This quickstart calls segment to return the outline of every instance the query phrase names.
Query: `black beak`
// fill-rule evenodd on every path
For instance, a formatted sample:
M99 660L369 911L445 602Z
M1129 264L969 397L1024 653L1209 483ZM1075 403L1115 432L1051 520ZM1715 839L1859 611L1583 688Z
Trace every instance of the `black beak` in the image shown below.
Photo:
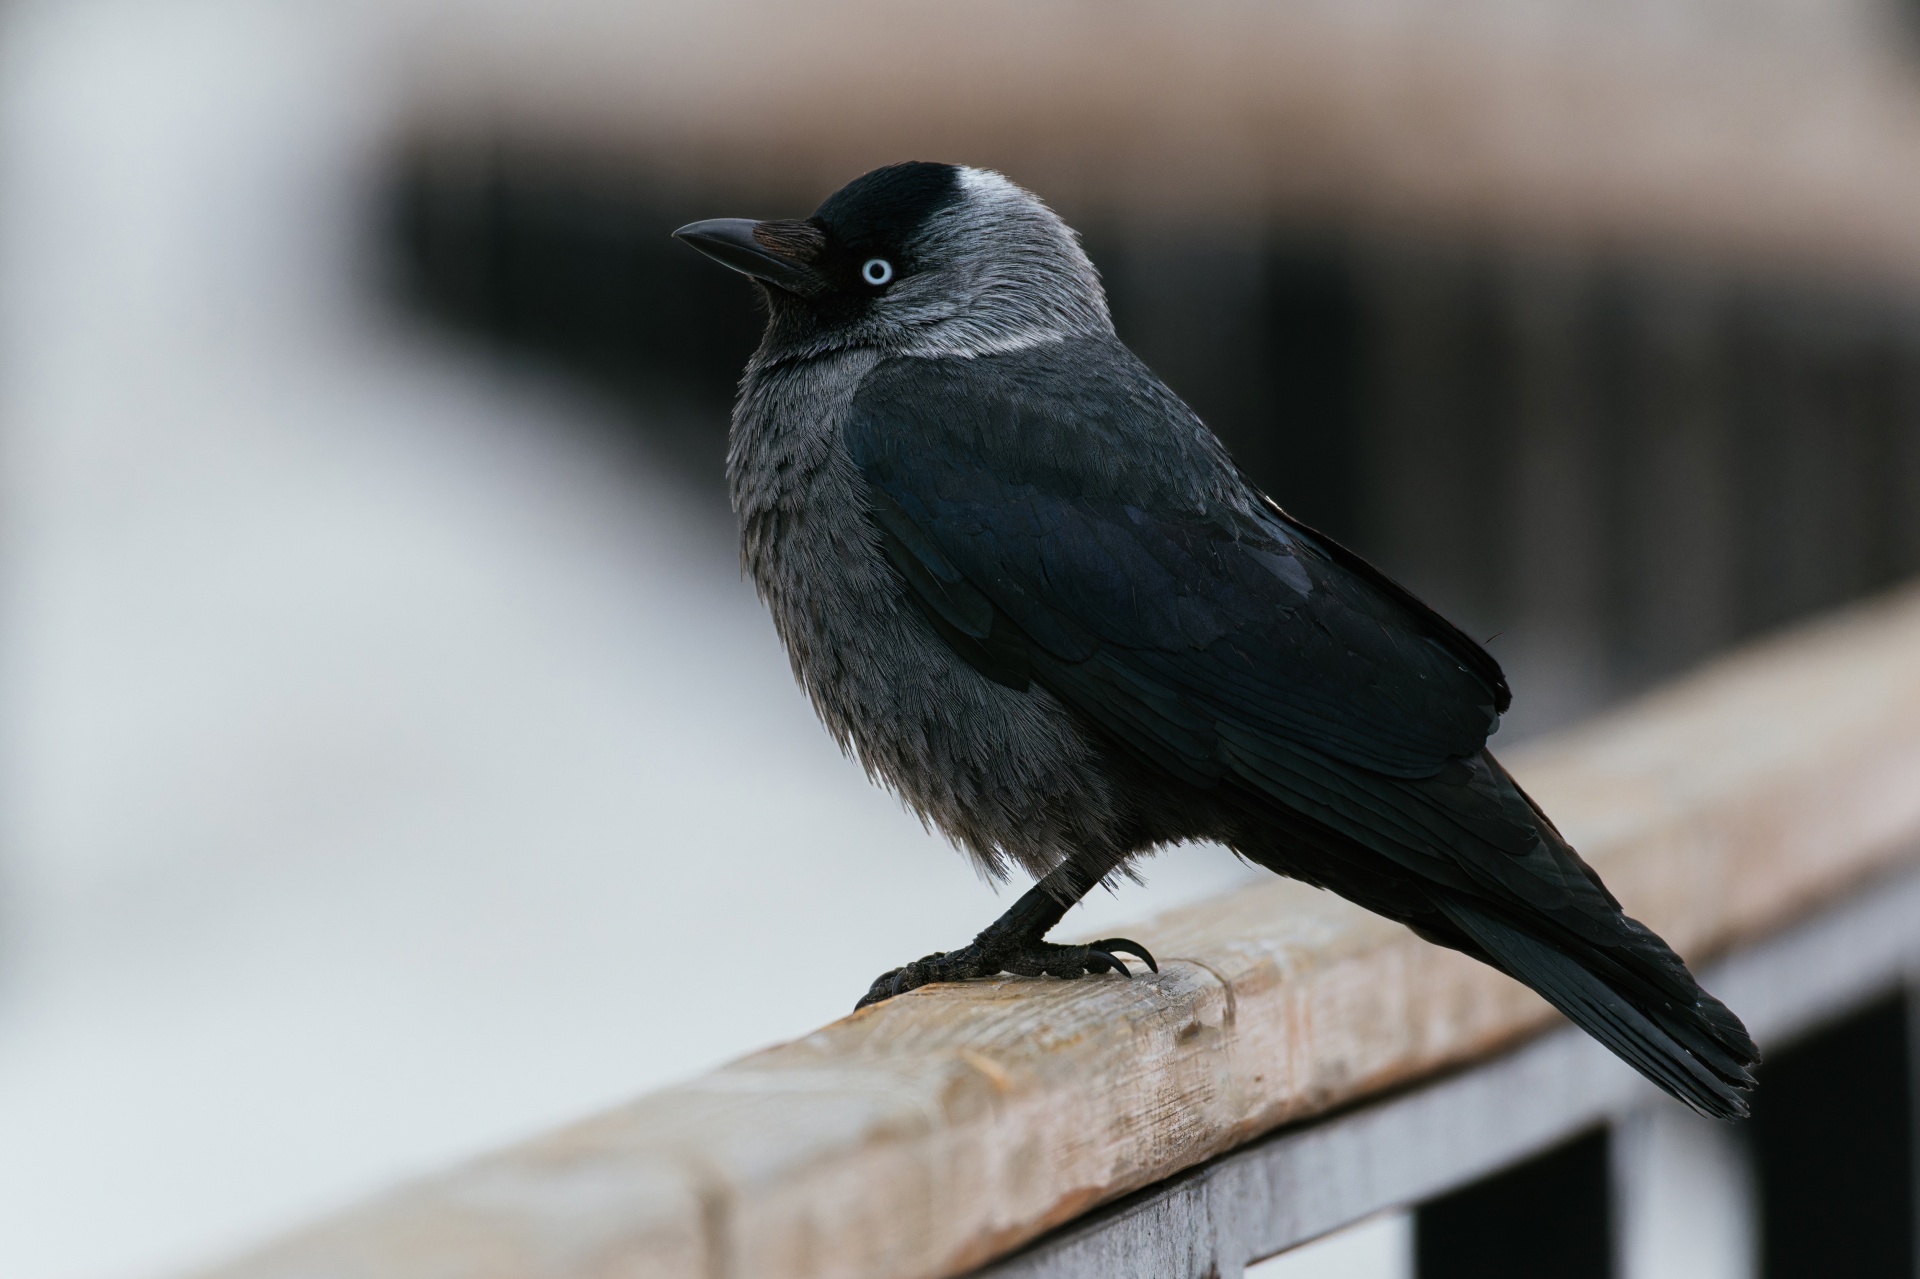
M819 278L810 266L826 243L824 235L809 223L788 221L758 222L750 219L722 218L691 223L673 232L673 236L724 265L755 278L796 293L808 294L819 290Z

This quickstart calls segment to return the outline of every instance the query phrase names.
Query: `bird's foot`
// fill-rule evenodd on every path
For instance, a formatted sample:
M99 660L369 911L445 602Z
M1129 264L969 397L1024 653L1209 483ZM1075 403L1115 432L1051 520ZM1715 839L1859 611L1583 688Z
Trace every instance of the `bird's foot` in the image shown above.
M1157 973L1157 963L1142 944L1123 938L1106 939L1083 945L1061 945L1034 938L991 936L991 929L960 950L935 953L888 972L875 980L856 1006L856 1010L928 984L991 977L1004 971L1023 976L1047 975L1069 979L1112 970L1130 978L1131 972L1119 957L1122 953L1135 957Z

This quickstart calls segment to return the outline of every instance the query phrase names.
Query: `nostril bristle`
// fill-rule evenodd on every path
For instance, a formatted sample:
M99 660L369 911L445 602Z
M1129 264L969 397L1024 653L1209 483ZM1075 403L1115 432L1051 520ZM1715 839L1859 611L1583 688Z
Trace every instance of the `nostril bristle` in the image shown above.
M768 250L795 262L812 263L825 247L825 235L820 229L805 221L783 219L758 222L752 230L753 238Z

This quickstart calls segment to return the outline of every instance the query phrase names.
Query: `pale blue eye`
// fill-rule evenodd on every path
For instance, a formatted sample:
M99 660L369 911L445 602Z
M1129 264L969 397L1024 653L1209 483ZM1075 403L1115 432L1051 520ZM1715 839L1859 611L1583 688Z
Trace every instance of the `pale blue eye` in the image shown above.
M861 269L862 278L869 284L877 287L887 284L893 278L894 270L890 262L883 258L876 257L867 261Z

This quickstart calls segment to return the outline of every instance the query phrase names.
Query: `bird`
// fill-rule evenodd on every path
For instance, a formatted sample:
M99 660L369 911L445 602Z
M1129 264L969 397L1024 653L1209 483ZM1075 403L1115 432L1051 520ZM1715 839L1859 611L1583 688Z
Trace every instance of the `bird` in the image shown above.
M1517 978L1670 1095L1708 1117L1745 1117L1759 1053L1739 1018L1702 988L1666 942L1632 917L1486 747L1512 697L1500 667L1481 645L1356 553L1291 516L1240 469L1216 436L1116 335L1101 279L1071 228L1039 197L990 169L915 160L875 169L840 188L805 219L707 219L672 234L758 285L767 324L742 377L730 427L726 470L745 572L769 610L799 683L840 748L994 877L1019 866L1037 882L969 943L882 973L856 1008L933 983L1016 975L1067 978L1159 967L1146 948L1124 937L1061 945L1045 936L1086 893L1162 847L1211 839L1258 866L1329 891Z

